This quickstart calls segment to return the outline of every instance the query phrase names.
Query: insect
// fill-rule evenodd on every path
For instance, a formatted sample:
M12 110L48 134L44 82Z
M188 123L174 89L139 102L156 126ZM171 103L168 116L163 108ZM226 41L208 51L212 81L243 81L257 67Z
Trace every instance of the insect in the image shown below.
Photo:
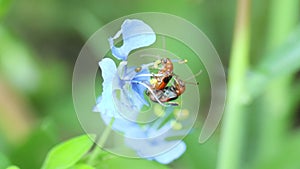
M171 59L167 58L163 58L157 62L157 65L154 64L154 67L158 67L159 64L161 64L161 69L159 69L158 74L162 76L155 76L154 74L153 78L154 80L152 81L151 88L147 90L146 94L148 95L151 101L160 103L161 104L165 106L176 106L179 104L177 103L171 102L169 101L176 100L185 90L185 82L178 77L178 76L173 73L173 64ZM170 82L173 77L174 82L171 86L167 86L169 82ZM185 63L186 61L182 62L181 60L180 63Z
M172 78L173 76L173 65L172 61L168 58L163 58L156 63L161 64L162 64L162 67L158 72L159 75L164 75L162 76L155 76L155 82L152 87L153 88L157 90L161 90L164 89ZM157 67L157 65L154 65L154 67Z
M187 61L185 60L172 60L168 58L162 58L150 63L141 65L142 66L134 68L136 73L137 73L146 68L158 69L157 73L141 74L134 77L138 77L147 76L151 77L150 84L149 82L137 81L131 81L131 82L140 84L146 88L147 88L146 93L150 99L151 101L156 102L164 106L169 106L172 104L166 103L172 100L175 100L180 95L181 95L180 91L184 92L184 90L181 90L177 87L181 86L176 82L181 82L180 84L184 83L176 77L176 79L173 85L174 86L167 86L172 79L175 74L173 72L173 62L184 63Z
M176 76L174 78L174 82L171 86L167 86L162 89L153 89L151 93L148 89L147 94L151 101L161 103L167 103L169 104L164 104L162 105L167 105L176 106L179 104L171 101L176 100L180 95L184 93L185 89L185 85L184 81L183 81Z
M163 59L159 59L154 62L147 64L145 64L135 69L135 72L140 72L143 68L148 67L146 68L151 67L155 69L159 69L157 73L144 74L136 76L137 77L145 76L149 76L151 77L150 84L146 82L138 81L132 81L133 83L137 83L147 88L146 93L146 94L150 99L151 101L156 102L166 107L169 106L178 106L179 104L175 102L170 102L174 100L175 100L181 95L185 92L186 87L185 86L186 83L194 84L198 85L198 83L186 82L186 80L199 75L201 71L200 72L185 80L181 80L178 75L176 75L173 71L174 65L173 67L173 62L176 62L180 64L185 63L188 61L186 60L181 60L165 58L161 58ZM171 82L169 81L173 81L171 85L167 85Z

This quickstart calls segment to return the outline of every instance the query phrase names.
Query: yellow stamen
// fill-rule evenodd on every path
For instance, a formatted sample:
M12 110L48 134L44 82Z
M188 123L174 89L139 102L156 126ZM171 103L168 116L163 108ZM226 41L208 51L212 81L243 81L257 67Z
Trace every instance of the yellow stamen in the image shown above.
M183 64L189 62L187 61L189 60L186 59L178 61L179 64Z
M152 85L157 83L157 79L150 79L150 84L152 84Z
M161 60L157 60L154 62L154 66L152 66L156 69L157 69L159 64L161 64Z
M136 69L135 67L135 72L140 72L142 68L141 67L137 67Z
M158 117L163 117L165 114L165 112L162 106L157 104L155 104L154 109L154 114Z
M175 118L178 120L183 120L187 119L189 115L189 111L186 109L181 109L183 110L176 109L174 112Z
M181 123L177 122L176 120L172 120L171 123L171 125L174 130L179 130L183 128L181 127L183 127Z

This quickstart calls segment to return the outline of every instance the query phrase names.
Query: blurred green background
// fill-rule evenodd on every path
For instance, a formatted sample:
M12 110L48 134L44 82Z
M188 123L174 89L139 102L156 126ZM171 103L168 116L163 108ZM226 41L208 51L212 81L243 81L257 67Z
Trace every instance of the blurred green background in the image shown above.
M194 24L205 33L212 42L219 54L229 81L227 102L229 106L226 110L223 121L214 135L205 144L199 144L198 139L204 115L200 116L199 121L192 132L185 139L187 146L187 150L183 156L167 166L171 168L211 169L215 168L224 169L300 169L300 141L300 78L299 74L300 66L300 4L299 0L253 0L247 7L250 11L249 21L235 11L241 1L231 0L186 0L168 1L154 0L150 1L138 0L125 1L121 0L100 1L94 0L83 1L77 0L70 1L46 0L0 0L0 169L4 168L10 165L16 165L21 168L28 169L40 168L49 150L55 145L62 141L83 133L74 111L71 92L73 67L82 46L91 35L102 26L115 19L132 13L143 12L163 12L173 14L184 18ZM249 23L246 27L246 38L238 34L234 28L236 16L240 16ZM232 45L234 36L241 40ZM237 95L233 94L236 89L243 90ZM133 160L129 165L135 165ZM204 85L209 82L200 82Z

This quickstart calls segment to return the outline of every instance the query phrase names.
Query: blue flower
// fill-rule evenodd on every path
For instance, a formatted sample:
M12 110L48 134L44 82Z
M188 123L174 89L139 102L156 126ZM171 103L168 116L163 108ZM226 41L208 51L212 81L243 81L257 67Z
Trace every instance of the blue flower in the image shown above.
M182 141L180 141L177 145L168 151L163 153L163 154L158 155L152 158L153 159L160 163L164 164L168 164L175 160L176 159L177 159L185 152L186 148L186 144ZM173 144L172 142L171 144Z
M127 60L128 54L133 50L139 48L148 46L154 43L156 39L156 36L154 32L151 27L144 23L143 21L135 19L128 19L123 22L123 23L121 27L121 30L116 33L113 38L109 38L109 42L112 52L112 53L117 59L122 60ZM123 45L119 48L114 45L114 40L120 37L122 34L123 41Z
M143 158L150 160L154 160L160 163L164 164L168 164L180 157L184 153L186 149L186 145L183 141L179 140L175 140L169 141L166 139L173 136L177 136L183 133L185 131L174 131L171 126L170 122L166 123L163 127L158 129L154 127L156 122L152 125L147 127L142 128L137 125L133 125L125 132L126 140L126 145L127 145L136 151L137 155Z
M97 100L97 103L93 110L96 112L100 112L104 122L108 125L113 118L115 119L112 125L113 130L123 133L126 138L125 141L126 145L134 150L140 157L157 161L163 164L168 164L182 155L186 151L186 146L184 142L180 140L167 140L168 137L183 135L180 132L173 129L170 121L166 122L165 121L168 116L173 111L172 107L167 108L168 115L149 124L144 124L142 125L135 122L138 115L143 106L149 106L149 105L144 96L145 91L149 86L151 73L148 68L149 64L138 67L129 67L127 63L127 57L131 51L139 48L148 46L154 43L156 39L156 36L153 30L146 24L142 21L134 19L127 20L122 24L121 29L113 37L109 38L109 42L113 56L121 61L117 67L114 61L109 58L104 58L98 63L102 73L103 83L102 82L103 91L101 95ZM123 41L123 45L120 47L116 47L113 42L122 35Z
M135 67L128 68L126 62L122 61L117 69L113 60L109 58L105 58L98 63L101 69L103 81L102 85L103 91L101 96L97 99L97 103L93 110L96 112L101 112L102 117L107 125L113 116L116 120L112 127L115 129L121 131L125 129L124 126L132 125L133 122L126 120L118 122L119 120L124 118L118 113L122 110L124 112L130 112L135 115L139 112L143 105L148 105L148 104L144 97L144 92L146 88L135 82L145 81L149 81L149 76L140 76L138 75L149 74L149 71L145 68L138 72L134 71Z
M108 58L105 58L98 63L102 71L103 83L103 92L101 96L97 99L97 103L95 107L94 106L94 111L99 112L103 115L116 118L120 118L121 117L117 109L121 109L126 112L131 112L134 114L130 116L137 116L136 115L144 105L148 105L147 101L144 98L144 92L146 89L145 85L138 84L141 82L146 82L150 80L150 76L143 76L144 73L149 75L149 71L147 66L143 66L139 72L135 71L135 67L127 68L127 59L128 55L132 50L151 45L155 42L156 36L153 30L146 24L143 21L134 19L128 19L123 22L120 30L117 32L115 36L109 39L109 41L112 53L117 59L123 60L116 69L114 61ZM119 48L114 46L114 40L122 35L123 41L123 45Z

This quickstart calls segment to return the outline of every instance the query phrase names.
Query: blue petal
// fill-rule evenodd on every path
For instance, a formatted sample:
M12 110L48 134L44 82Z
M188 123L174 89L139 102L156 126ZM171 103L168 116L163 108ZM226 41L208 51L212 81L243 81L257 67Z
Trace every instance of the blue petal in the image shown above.
M136 121L137 118L143 105L144 105L138 97L138 94L134 91L131 88L130 84L127 83L119 89L115 88L113 90L113 95L114 101L117 111L119 111L122 117L131 121Z
M150 77L148 76L138 76L141 75L146 74L150 74L150 71L146 68L144 68L139 72L137 74L133 79L133 80L140 81L149 81L150 79Z
M132 122L128 120L127 120L122 117L118 117L120 118L115 118L112 127L113 130L118 132L125 133L127 132L130 127L131 129L131 127L136 125L137 124ZM102 119L105 123L107 125L109 124L112 118L111 116L108 116L104 114L101 114Z
M126 143L130 143L127 146L131 145L132 141L131 143L130 138L137 139L143 139L147 138L146 132L145 131L148 126L144 126L145 130L142 129L140 125L139 127L139 124L135 123L135 125L133 125L127 128L127 129L124 135L128 138L125 140L129 142ZM131 146L135 146L137 145L133 145Z
M117 103L119 107L123 107L129 114L129 112L134 113L135 111L135 114L140 111L140 110L144 105L148 105L147 101L145 100L144 95L145 87L139 84L133 83L132 81L136 79L139 80L139 78L134 78L141 72L136 72L134 67L127 67L127 61L123 61L119 64L117 72L122 82L120 85L116 84L118 85L113 84L113 90L114 98L117 98L115 93L119 92L119 99L118 103ZM149 73L149 71L145 69L144 71L144 69L140 71L142 72ZM150 78L148 77L139 77L147 80ZM120 103L124 104L122 105L124 106L118 104ZM112 82L115 83L120 83L118 82Z
M143 86L142 85L133 83L132 85L132 89L137 93L137 96L140 101L142 101L143 105L149 106L149 104L145 99L144 95L146 88Z
M117 76L117 71L116 66L113 60L108 58L103 58L99 63L99 65L101 69L103 81L102 86L103 86L103 90L102 95L98 98L97 103L94 109L95 110L98 112L101 112L101 114L105 114L106 116L115 117L120 117L120 116L116 110L115 107L114 103L111 101L113 100L112 93L112 82L115 76Z
M104 122L108 125L113 117L115 118L112 128L120 132L125 132L126 128L130 127L136 124L121 117L116 108L114 103L113 96L113 81L119 80L118 79L117 69L113 60L109 58L105 58L99 62L99 65L101 69L103 81L102 85L103 87L103 91L101 96L97 98L97 103L94 109L94 111L101 112L101 116ZM117 86L121 86L119 81L118 83L114 83L115 87Z
M180 143L170 150L160 155L154 157L154 159L158 162L162 164L168 164L170 163L181 156L186 150L186 144L184 142L180 142Z
M93 112L100 112L100 104L98 104L102 101L102 97L100 96L99 96L96 101L96 104L93 109Z
M138 95L142 101L146 106L149 106L148 102L145 99L144 94L146 89L147 88L139 84L133 83L132 85L132 89L138 93ZM139 76L141 77L136 77L132 79L135 81L144 82L148 82L150 81L150 77L148 76ZM149 70L147 69L143 69L136 75L149 74L150 74Z
M130 52L135 49L148 46L154 43L156 39L156 36L154 32L151 27L144 23L143 21L135 19L128 19L123 22L123 23L119 32L117 32L115 36L111 38L109 38L110 48L111 46L112 53L117 59L122 60L127 60L127 57ZM123 46L119 47L114 46L114 40L120 37L121 35L122 33L123 42Z
M128 61L123 61L119 64L118 68L118 72L120 79L126 81L130 81L134 79L134 78L137 74L137 72L136 72L134 67L129 67L128 69L127 62Z
M170 135L168 131L171 128L170 123L166 123L162 128L158 129L158 130L152 127L148 127L144 129L137 125L138 126L132 126L129 131L128 129L125 133L125 136L129 136L132 138L126 138L126 145L130 147L135 150L138 155L143 158L147 158L149 160L155 160L163 164L167 164L180 157L185 151L186 147L185 143L179 140L169 141L166 140L169 136ZM164 151L166 150L170 150L162 154L159 154ZM139 138L137 139L131 139L133 138ZM173 146L176 145L175 147Z
M186 146L184 142L179 140L173 141L169 141L163 140L159 138L150 138L144 135L136 129L136 130L130 129L133 131L129 133L127 132L124 134L127 136L132 136L137 139L127 138L125 140L126 145L136 151L137 155L143 158L145 158L149 160L155 160L161 163L166 164L167 164L173 161L178 158L185 152L186 148ZM175 147L173 146L176 145Z

